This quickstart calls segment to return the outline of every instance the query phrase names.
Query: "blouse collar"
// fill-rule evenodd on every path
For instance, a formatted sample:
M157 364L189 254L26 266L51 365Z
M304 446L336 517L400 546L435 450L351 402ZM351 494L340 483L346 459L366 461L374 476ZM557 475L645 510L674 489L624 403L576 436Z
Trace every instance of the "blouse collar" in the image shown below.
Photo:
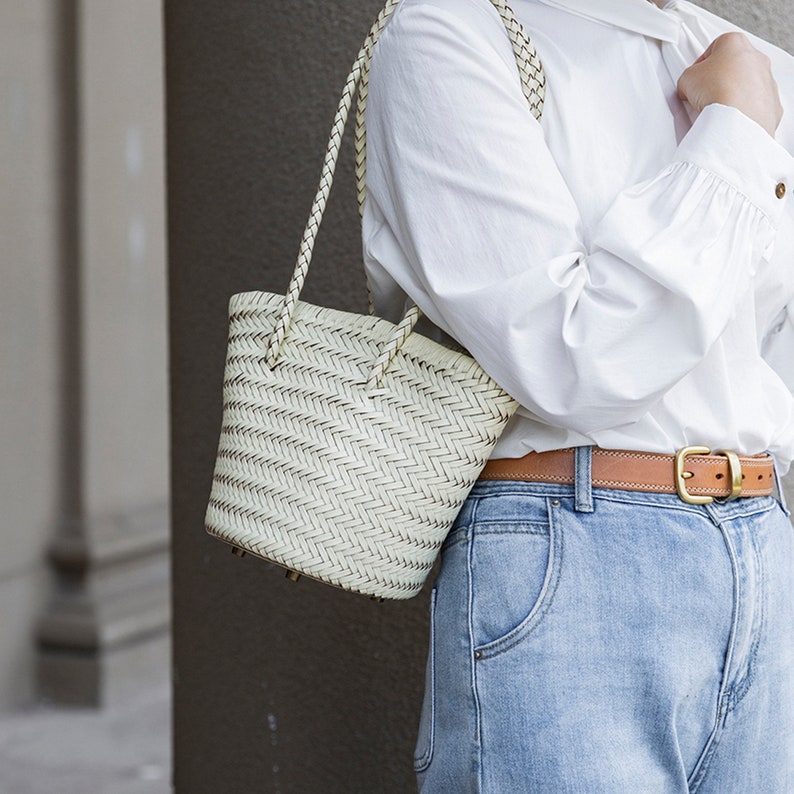
M649 0L540 0L547 5L557 7L581 16L645 35L663 41L674 42L678 40L681 24L678 15L662 9Z

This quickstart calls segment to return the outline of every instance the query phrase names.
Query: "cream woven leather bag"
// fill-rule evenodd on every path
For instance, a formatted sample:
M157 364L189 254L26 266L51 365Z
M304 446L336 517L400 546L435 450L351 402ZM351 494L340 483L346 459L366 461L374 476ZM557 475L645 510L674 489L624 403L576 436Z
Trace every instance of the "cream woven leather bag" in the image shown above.
M348 76L334 120L318 190L300 246L297 262L286 295L250 291L231 297L228 348L224 379L222 426L205 530L232 545L240 557L246 551L287 568L291 579L301 574L378 598L406 599L418 593L435 561L443 539L517 405L470 357L411 332L421 313L414 306L397 326L382 319L309 305L299 298L330 189L345 124L358 87L358 109L356 131L358 197L361 208L365 197L364 123L368 69L373 47L399 0L389 0L375 21ZM535 50L506 2L490 0L501 15L513 45L524 93L536 118L541 118L545 81Z

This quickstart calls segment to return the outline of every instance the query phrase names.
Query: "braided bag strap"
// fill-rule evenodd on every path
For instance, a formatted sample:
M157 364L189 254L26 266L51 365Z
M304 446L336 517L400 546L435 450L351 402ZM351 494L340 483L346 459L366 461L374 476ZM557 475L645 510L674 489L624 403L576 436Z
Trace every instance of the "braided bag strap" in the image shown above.
M545 97L545 76L542 65L536 50L523 27L508 4L502 0L489 0L499 13L512 45L521 82L522 89L534 117L539 121L542 115ZM355 165L357 196L359 215L363 215L363 211L366 194L366 138L365 117L368 94L369 67L372 52L362 65L358 90L355 132Z
M270 369L274 366L288 329L307 275L317 234L323 217L332 185L342 139L354 97L358 89L356 132L356 175L359 212L363 211L363 206L366 195L365 114L368 85L368 71L374 47L390 16L399 4L400 0L387 0L372 26L352 66L344 86L333 122L317 190L301 240L296 264L275 326L269 339L265 355L265 363ZM512 44L524 94L535 118L540 119L545 97L545 75L536 50L508 4L502 0L489 0L501 16ZM381 373L419 318L419 310L413 307L396 330L395 337L399 342L391 340L379 358L377 368Z

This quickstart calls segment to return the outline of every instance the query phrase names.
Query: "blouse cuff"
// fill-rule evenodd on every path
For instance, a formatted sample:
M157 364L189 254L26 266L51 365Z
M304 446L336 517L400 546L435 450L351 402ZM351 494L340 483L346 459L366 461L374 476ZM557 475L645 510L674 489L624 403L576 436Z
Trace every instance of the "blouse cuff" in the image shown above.
M759 125L736 108L713 103L704 108L679 146L675 161L690 163L712 173L742 193L768 217L776 229L794 194L794 157Z

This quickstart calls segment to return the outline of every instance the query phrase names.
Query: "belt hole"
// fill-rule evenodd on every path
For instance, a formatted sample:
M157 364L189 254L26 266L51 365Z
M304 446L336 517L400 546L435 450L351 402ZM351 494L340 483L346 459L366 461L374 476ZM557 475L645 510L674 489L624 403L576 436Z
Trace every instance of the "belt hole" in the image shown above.
M718 473L717 475L716 473L716 479L721 480L719 479L723 479L724 475L722 473Z

